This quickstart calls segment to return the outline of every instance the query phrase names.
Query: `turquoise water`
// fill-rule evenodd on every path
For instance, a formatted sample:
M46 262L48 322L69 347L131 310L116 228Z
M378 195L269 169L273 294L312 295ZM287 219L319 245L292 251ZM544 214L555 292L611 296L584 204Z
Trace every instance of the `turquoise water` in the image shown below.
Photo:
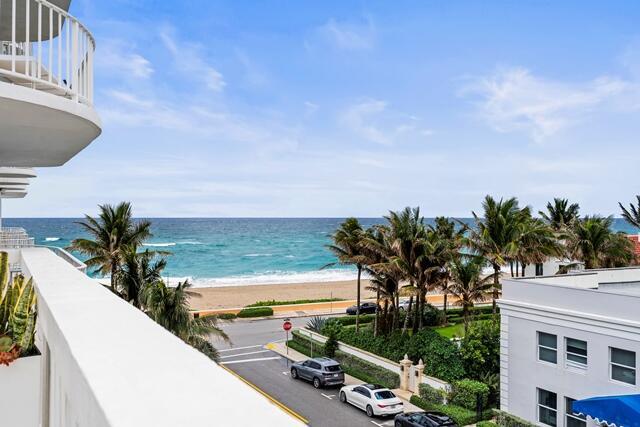
M147 244L149 248L170 251L166 275L172 278L190 278L196 286L214 286L224 284L273 283L345 280L355 277L353 268L342 266L320 269L336 260L324 246L330 242L329 236L344 219L339 218L269 219L238 219L230 218L176 219L160 218L152 220L153 237ZM54 219L29 218L25 219L5 219L3 226L23 226L39 245L68 246L72 239L83 235L81 228L76 223L77 219L58 218ZM637 232L621 219L616 219L614 226L617 230L633 233ZM379 218L361 218L361 223L366 227L383 221Z

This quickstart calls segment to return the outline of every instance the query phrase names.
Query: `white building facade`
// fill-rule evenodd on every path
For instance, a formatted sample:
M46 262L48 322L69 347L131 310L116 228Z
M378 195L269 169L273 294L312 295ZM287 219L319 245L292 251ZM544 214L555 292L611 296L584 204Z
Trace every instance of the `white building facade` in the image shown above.
M499 302L501 314L501 409L529 421L541 425L575 427L597 424L571 413L571 401L598 396L631 394L640 393L640 385L637 370L640 351L640 268L589 270L574 274L503 280L502 297Z

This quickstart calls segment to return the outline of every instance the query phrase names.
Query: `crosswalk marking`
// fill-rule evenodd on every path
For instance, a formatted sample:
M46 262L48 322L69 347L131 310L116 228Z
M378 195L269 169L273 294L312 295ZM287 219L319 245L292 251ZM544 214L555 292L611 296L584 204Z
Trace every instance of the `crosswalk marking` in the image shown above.
M270 352L270 350L260 350L258 351L248 352L236 354L232 354L224 356L221 356L220 359L222 359L236 357L254 354L264 353L266 352Z
M223 352L227 352L231 351L247 349L253 348L264 347L261 345L250 345L252 346L238 347L234 347L227 349L218 350L219 353Z
M251 359L237 360L224 362L220 362L220 364L224 365L233 364L243 363L254 362L270 360L277 360L282 358L279 356L274 356L276 357L256 358Z

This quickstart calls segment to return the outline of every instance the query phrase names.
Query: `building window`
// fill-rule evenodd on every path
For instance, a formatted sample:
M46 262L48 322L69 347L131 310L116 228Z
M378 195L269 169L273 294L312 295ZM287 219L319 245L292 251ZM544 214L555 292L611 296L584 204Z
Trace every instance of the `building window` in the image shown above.
M541 389L537 389L538 393L538 421L546 425L557 427L557 397L556 393Z
M636 352L610 347L611 379L633 385L636 385Z
M538 332L538 359L542 361L557 364L557 337L558 336L542 332Z
M565 423L566 427L586 427L586 417L581 415L574 414L572 406L576 399L565 397L565 413L566 411L565 419Z
M588 342L571 338L566 338L566 362L568 367L572 367L576 368L585 369L587 365L587 343Z
M543 264L541 263L536 263L535 266L535 275L537 276L541 276L544 274L543 269Z

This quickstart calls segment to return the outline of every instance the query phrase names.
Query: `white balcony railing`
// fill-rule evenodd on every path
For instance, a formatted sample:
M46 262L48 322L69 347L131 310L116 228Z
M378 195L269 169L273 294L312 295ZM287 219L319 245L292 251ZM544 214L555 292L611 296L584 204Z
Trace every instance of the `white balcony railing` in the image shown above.
M10 0L11 8L11 39L0 42L0 81L11 83L55 94L89 105L93 104L93 58L95 47L95 40L81 22L64 10L45 0Z
M7 248L14 249L34 246L34 238L29 237L25 229L18 227L0 227L0 248Z
M23 275L32 278L37 290L38 304L37 344L41 352L40 407L7 407L7 402L0 400L0 410L31 414L37 412L40 427L128 427L223 426L238 427L252 425L271 427L301 426L302 422L285 412L203 355L151 320L148 316L74 268L45 248L28 248L14 254L11 260L21 262ZM21 395L19 402L27 402Z

